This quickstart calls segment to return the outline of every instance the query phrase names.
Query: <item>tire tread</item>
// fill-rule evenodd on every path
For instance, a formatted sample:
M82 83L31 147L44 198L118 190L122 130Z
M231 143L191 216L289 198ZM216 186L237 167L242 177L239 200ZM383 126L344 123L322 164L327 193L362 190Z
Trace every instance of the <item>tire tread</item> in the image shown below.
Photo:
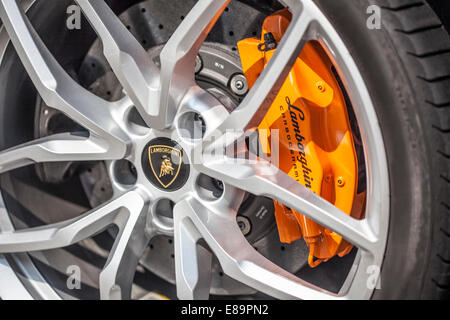
M431 178L435 202L431 211L437 212L435 222L431 253L429 259L427 274L422 285L422 297L429 298L450 299L450 207L448 203L450 180L450 51L450 38L436 14L424 0L378 0L380 4L388 22L384 24L394 42L399 44L397 48L399 55L407 69L411 83L419 98L424 97L423 101L418 101L422 109L428 113L423 124L430 123L429 128L425 129L430 136L430 154L433 172L435 172L435 176Z

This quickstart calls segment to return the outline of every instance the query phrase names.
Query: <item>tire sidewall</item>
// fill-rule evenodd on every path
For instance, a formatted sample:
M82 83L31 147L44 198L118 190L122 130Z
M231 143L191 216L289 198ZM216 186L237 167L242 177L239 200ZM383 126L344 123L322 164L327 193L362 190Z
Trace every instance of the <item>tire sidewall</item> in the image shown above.
M421 297L423 281L430 244L432 229L432 215L430 165L427 156L427 143L422 121L426 116L419 110L416 96L403 63L389 35L388 22L383 20L381 29L368 29L366 23L369 16L365 10L375 1L358 0L334 1L330 0L314 0L328 18L346 45L357 65L368 89L377 115L383 138L387 157L389 175L390 203L389 233L379 286L372 297L380 299L413 299Z

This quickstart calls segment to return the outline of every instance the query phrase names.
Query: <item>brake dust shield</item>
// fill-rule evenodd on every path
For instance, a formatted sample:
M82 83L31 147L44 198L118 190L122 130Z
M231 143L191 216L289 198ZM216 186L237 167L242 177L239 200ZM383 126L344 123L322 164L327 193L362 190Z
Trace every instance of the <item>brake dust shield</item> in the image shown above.
M324 47L317 41L310 41L305 45L263 120L258 127L260 143L263 152L272 158L277 157L279 168L291 177L344 212L356 218L360 218L364 208L365 193L357 195L358 163L345 98L338 81L333 72L333 65ZM275 201L275 216L281 242L290 243L301 238L305 240L310 249L308 263L312 268L336 255L341 257L349 253L353 246L337 234L321 226L309 218ZM242 66L250 88L253 85L275 52L278 44L289 25L291 17L287 10L282 10L266 18L263 24L261 39L250 38L240 41L238 45ZM278 129L279 140L278 155L271 154L271 133Z

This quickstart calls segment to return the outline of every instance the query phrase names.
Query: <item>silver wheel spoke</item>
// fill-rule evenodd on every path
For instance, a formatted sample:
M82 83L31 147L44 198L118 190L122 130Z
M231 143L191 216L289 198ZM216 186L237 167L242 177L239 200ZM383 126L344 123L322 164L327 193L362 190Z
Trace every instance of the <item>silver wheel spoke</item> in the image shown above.
M109 157L106 145L102 145L102 141L94 141L94 139L89 139L85 137L68 134L57 134L20 145L10 149L0 152L0 173L22 167L30 164L46 162L77 161L84 161L103 160Z
M241 103L217 129L220 132L225 132L226 130L243 131L252 127L259 125L273 102L292 67L296 59L299 55L304 45L308 39L308 30L312 20L308 8L302 5L300 1L292 1L290 8L293 15L291 23L279 44L273 56L255 83L253 87Z
M132 284L136 267L149 240L149 236L145 231L148 203L138 191L130 191L92 211L71 220L46 226L10 232L0 232L0 253L13 253L53 249L68 246L95 235L112 225L117 225L119 231L105 266L100 275L100 294L102 299L115 299L130 298Z
M137 193L133 191L125 194L105 204L100 207L71 220L49 225L42 227L20 230L12 232L0 232L0 253L6 253L25 252L29 251L44 250L65 247L90 237L102 231L109 226L118 223L118 218L126 219L142 201L142 197Z
M214 212L214 210L207 207L194 198L190 198L176 205L174 215L176 221L190 221L191 225L206 242L217 257L225 273L236 280L276 298L287 299L297 298L304 299L331 299L337 296L313 286L284 270L265 258L248 243L237 225L235 218L236 213ZM184 251L185 257L179 257L183 252L176 252L178 259L194 259L194 255L188 256ZM191 297L188 295L182 295L178 298ZM183 237L176 232L175 237ZM177 267L177 280L180 276ZM191 265L196 263L191 260Z
M0 5L0 17L25 68L41 97L48 106L59 110L90 131L94 135L108 141L109 147L109 152L117 158L121 158L125 154L127 137L123 131L119 129L112 115L115 105L96 96L79 85L66 73L49 51L36 32L16 1L1 0Z
M137 265L150 239L150 234L146 232L146 222L148 210L148 204L141 195L136 192L133 198L127 199L126 203L128 211L126 216L118 217L117 224L119 228L119 232L112 248L106 264L100 275L100 295L102 299L130 299L133 280Z
M195 67L195 60L202 44L206 38L209 32L230 0L199 0L177 29L163 49L160 55L161 61L161 93L159 107L159 116L161 125L165 127L169 126L175 115L180 101L188 90L195 85L194 71Z
M267 196L282 203L288 207L297 211L305 215L325 227L339 234L356 246L369 252L373 252L378 246L377 238L369 224L367 219L361 220L357 220L349 216L293 179L285 173L265 160L254 161L250 161L242 159L228 159L208 163L199 167L204 173L214 178L258 196Z
M195 83L195 62L200 48L230 0L199 0L178 27L160 53L161 67L156 66L149 54L127 29L105 0L75 0L102 42L103 54L127 95L120 101L108 102L85 89L65 71L43 42L22 9L20 0L0 0L0 17L3 28L5 48L9 37L25 69L45 104L63 113L84 127L89 132L58 134L35 140L0 152L0 174L32 164L44 162L106 161L106 169L100 168L98 176L109 176L115 198L90 211L72 219L40 227L14 230L0 196L0 209L6 217L0 217L0 254L29 252L62 248L92 237L115 225L117 232L114 243L99 277L99 290L101 299L130 299L136 269L152 237L156 235L174 236L175 277L178 297L182 299L208 299L211 288L212 271L217 269L215 255L224 273L233 279L270 296L283 299L320 299L369 298L374 290L367 287L368 267L381 266L385 247L389 217L389 183L383 141L371 98L353 58L337 32L313 0L280 0L292 13L292 20L271 59L239 106L231 114L222 102ZM365 153L367 184L365 218L361 220L354 219L289 176L271 163L250 154L244 138L258 126L273 102L306 42L311 40L321 43L344 83L358 122ZM238 211L248 193L276 200L340 235L359 249L353 267L338 294L332 293L309 283L281 268L258 252L242 233L236 221ZM152 155L153 140L169 136L183 150L183 160L168 164ZM200 179L203 174L213 178L214 189L201 186ZM173 169L172 177L156 175L163 165L166 170ZM175 187L163 189L161 180L171 178ZM135 116L133 104L149 128L157 130L148 130ZM93 57L101 56L100 46L93 46ZM161 215L149 205L154 199L156 207L161 204ZM162 201L169 200L170 208L163 208ZM173 214L173 221L164 216L167 212ZM171 142L161 142L163 146L171 148ZM191 167L183 177L184 165ZM174 29L165 26L161 34ZM218 289L214 278L213 291ZM207 70L204 63L202 76ZM227 292L225 282L222 292Z
M201 237L197 230L190 220L180 215L176 215L174 223L175 243L176 283L177 283L177 295L179 299L207 299L209 296L211 277L212 254L205 248L198 243Z
M228 117L229 113L225 107L212 95L198 86L192 86L186 93L181 102L181 107L179 111L181 115L185 112L194 112L201 116L208 125L204 134L204 135L208 135L214 127L218 125ZM198 139L198 138L202 136L202 132L185 132L183 135ZM180 128L178 129L182 130L185 128Z
M157 104L159 97L159 70L142 46L126 28L115 14L103 0L76 0L94 29L102 41L104 54L112 69L146 123L152 127L158 126L158 122L152 121L158 112Z

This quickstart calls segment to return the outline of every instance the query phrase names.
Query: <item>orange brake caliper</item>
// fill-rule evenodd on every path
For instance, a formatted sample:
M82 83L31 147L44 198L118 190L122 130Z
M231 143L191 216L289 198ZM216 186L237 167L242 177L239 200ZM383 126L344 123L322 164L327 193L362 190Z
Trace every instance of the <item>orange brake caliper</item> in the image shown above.
M271 152L271 131L278 130L279 137L278 156L278 167L294 179L333 204L347 214L359 218L364 197L356 194L357 180L357 159L344 96L337 80L332 71L333 65L322 45L316 41L310 41L305 46L286 79L272 105L258 128L262 150L273 159ZM341 236L321 226L309 218L274 201L276 221L281 242L290 243L303 237L310 250L308 261L310 266L314 267L336 255L343 256L350 252L352 245L344 240ZM276 50L266 41L272 39L274 43L279 43L291 20L290 14L286 9L266 18L263 24L261 39L252 38L241 40L238 45L243 71L251 88Z

